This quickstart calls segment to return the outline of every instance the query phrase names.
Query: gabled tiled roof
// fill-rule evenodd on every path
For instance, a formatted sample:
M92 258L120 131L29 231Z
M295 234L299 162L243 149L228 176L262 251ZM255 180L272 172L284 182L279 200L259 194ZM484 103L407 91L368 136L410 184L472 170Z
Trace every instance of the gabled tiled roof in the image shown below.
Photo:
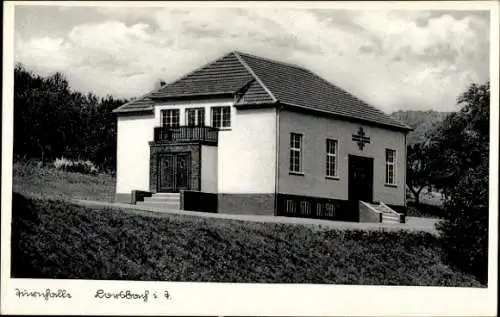
M231 52L223 57L186 75L178 80L148 94L141 100L127 104L115 110L116 112L137 111L128 109L135 109L151 107L155 99L163 99L202 96L228 95L235 96L237 106L243 106L280 103L286 106L321 112L356 120L365 121L410 131L411 128L340 88L328 82L310 71L300 67L239 52Z
M252 75L248 71L241 63L234 54L229 54L206 66L196 70L176 81L163 87L157 91L150 93L148 97L155 98L165 98L182 97L194 95L234 94L253 79Z
M345 117L369 121L380 124L393 126L405 129L409 127L384 113L378 109L368 104L342 89L330 83L306 69L296 66L266 59L243 53L238 53L272 93L281 103L295 107L321 111Z

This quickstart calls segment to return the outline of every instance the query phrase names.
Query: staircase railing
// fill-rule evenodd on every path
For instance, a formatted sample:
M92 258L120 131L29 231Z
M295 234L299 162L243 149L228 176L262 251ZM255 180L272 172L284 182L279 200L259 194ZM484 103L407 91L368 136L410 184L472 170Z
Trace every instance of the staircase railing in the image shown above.
M377 214L378 222L382 223L383 217L383 212L378 210L375 208L370 204L366 202L360 200L359 203L366 207L368 210L372 212Z
M405 215L397 212L395 211L387 205L381 201L378 205L374 205L363 201L358 201L371 212L377 214L378 222L382 223L385 219L387 222L396 221L400 223L405 223Z
M401 213L399 213L394 210L383 202L381 200L380 204L388 214L392 215L397 217L400 223L405 223L405 215Z

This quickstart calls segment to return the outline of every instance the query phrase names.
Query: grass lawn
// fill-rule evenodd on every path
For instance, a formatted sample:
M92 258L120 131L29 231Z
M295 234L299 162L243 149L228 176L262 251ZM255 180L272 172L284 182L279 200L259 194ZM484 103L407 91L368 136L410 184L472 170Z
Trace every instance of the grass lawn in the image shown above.
M115 196L115 185L116 181L114 177L108 174L88 175L77 173L66 172L47 167L41 168L31 165L16 163L13 166L13 191L18 192L30 197L72 199L70 198L87 199L105 201L113 201Z
M15 193L13 197L12 250L12 276L22 278L61 278L191 281L220 282L319 283L386 285L482 286L471 276L454 270L443 263L438 237L426 233L330 230L315 230L303 226L286 224L256 223L173 215L163 218L158 218L131 214L125 211L82 207L60 200L29 198Z

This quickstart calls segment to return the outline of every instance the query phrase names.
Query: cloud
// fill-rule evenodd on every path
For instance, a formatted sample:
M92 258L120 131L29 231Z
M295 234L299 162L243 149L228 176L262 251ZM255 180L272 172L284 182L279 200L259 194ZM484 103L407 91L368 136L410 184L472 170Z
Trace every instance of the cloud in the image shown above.
M375 11L258 9L197 8L187 9L145 8L96 8L95 12L87 11L89 22L62 22L67 32L54 32L52 28L44 34L39 30L32 37L27 30L16 34L16 60L39 72L62 71L69 77L72 86L83 91L93 91L99 95L111 94L123 97L136 97L150 90L159 78L172 81L186 73L232 50L238 50L301 65L386 111L401 109L425 109L450 110L454 108L457 95L472 82L483 82L489 79L489 20L482 15L431 11Z

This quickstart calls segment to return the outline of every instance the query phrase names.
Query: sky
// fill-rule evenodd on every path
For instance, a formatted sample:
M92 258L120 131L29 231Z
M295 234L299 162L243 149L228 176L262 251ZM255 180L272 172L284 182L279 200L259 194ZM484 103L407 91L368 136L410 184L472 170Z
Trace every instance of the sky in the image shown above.
M158 81L172 82L189 72L234 50L295 64L307 68L327 80L386 112L401 110L427 110L448 111L457 110L456 99L471 83L483 83L489 80L490 16L488 11L343 10L335 9L262 8L166 7L100 7L16 6L14 28L14 59L36 73L44 75L59 71L64 73L73 89L103 96L108 94L122 98L138 97L152 90Z

